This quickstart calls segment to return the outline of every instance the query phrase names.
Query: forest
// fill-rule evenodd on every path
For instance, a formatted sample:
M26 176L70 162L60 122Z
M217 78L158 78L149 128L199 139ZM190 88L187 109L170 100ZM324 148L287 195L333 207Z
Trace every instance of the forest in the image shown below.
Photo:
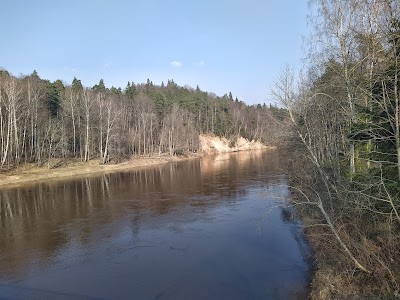
M133 156L172 155L198 151L200 134L206 133L228 138L233 143L238 136L260 141L268 145L278 145L288 169L288 180L293 196L291 204L302 221L304 231L313 249L314 278L311 284L310 299L400 299L400 9L399 0L311 0L309 22L312 29L305 41L305 57L303 69L297 75L288 65L277 77L271 93L278 106L266 105L248 105L229 94L220 96L187 86L181 87L171 80L156 86L149 78L146 83L128 82L125 88L113 87L107 88L103 80L92 87L85 87L77 77L69 84L60 80L52 81L40 78L36 71L29 75L16 77L4 69L0 70L0 171L5 172L30 163L51 168L53 159L87 161L98 158L102 164L121 162Z
M180 87L172 80L168 80L167 84L155 85L148 79L146 83L138 84L129 81L124 89L113 87L107 88L103 80L92 87L84 87L79 79L74 78L70 85L58 80L53 82L40 78L36 71L26 76L15 77L6 70L2 69L0 75L0 169L7 171L23 164L33 163L39 166L47 165L50 169L52 160L57 159L88 161L92 159L99 159L103 164L122 161L133 156L163 154L173 155L185 152L196 152L198 148L198 135L203 133L221 136L234 140L238 135L270 144L276 142L277 130L284 118L284 109L273 106L259 105L250 106L241 101L234 99L231 92L220 97L188 86Z
M287 110L291 122L291 130L287 130L285 139L292 158L289 162L291 187L295 196L293 203L304 222L305 231L315 251L315 272L310 295L310 299L398 299L400 292L400 98L400 7L398 1L352 0L310 0L312 32L305 42L307 50L304 69L297 76L288 65L277 79L272 94Z

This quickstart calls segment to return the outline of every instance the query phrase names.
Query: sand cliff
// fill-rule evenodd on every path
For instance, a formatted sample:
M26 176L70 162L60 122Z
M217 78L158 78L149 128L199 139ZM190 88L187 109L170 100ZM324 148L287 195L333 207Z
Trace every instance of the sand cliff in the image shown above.
M200 152L205 154L234 152L246 150L256 150L274 148L274 147L267 146L259 141L250 141L240 136L233 140L229 140L223 137L219 137L210 135L199 135Z

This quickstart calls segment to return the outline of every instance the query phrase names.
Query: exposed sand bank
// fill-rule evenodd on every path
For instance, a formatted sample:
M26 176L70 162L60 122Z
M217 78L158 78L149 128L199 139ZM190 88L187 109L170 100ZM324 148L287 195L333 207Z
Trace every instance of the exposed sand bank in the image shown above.
M101 164L99 159L95 159L88 162L82 162L78 160L68 160L56 159L51 162L51 168L47 168L47 162L43 167L39 167L34 164L30 164L22 165L15 169L6 172L0 173L0 188L17 186L37 181L53 180L62 178L94 174L109 173L127 170L145 168L145 167L198 158L210 154L266 149L274 149L274 147L267 146L258 141L252 141L239 137L232 142L227 139L209 135L199 135L200 147L199 153L185 153L184 155L170 156L165 154L161 155L147 156L134 156L128 160L117 164Z
M111 173L125 170L145 168L145 167L198 158L202 156L201 154L192 153L185 155L171 157L166 155L147 157L133 157L126 161L116 164L101 164L99 159L95 159L88 162L82 162L74 160L59 160L52 162L52 165L59 165L49 169L46 164L42 167L38 167L33 164L22 165L16 169L6 173L0 174L0 188L17 186L36 181L52 180L60 178L79 176L91 174Z
M269 149L273 149L276 147L267 146L263 144L259 141L251 141L244 138L240 136L233 140L227 140L229 139L208 135L200 135L199 137L200 149L202 153L210 154L213 153L225 153L243 151L254 150Z

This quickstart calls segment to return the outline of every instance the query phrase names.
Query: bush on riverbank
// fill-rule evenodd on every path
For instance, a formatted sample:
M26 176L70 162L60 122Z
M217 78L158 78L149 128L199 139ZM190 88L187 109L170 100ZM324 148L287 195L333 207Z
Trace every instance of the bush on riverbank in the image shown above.
M354 190L354 182L342 180L335 182L338 191L329 196L324 183L318 171L310 162L306 149L295 142L291 141L287 145L284 156L289 177L289 184L292 188L292 194L297 216L303 221L305 233L313 249L315 270L311 286L309 298L313 300L360 299L399 299L400 265L399 254L400 245L399 224L393 215L383 214L366 206L370 199L366 196ZM369 272L364 272L358 268L345 252L329 227L324 217L318 207L314 205L317 201L314 197L320 197L341 239L352 254ZM305 201L306 195L312 203Z

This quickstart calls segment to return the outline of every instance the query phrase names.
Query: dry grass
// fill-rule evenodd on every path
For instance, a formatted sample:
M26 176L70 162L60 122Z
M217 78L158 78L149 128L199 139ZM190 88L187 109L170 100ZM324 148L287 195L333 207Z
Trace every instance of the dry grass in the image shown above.
M349 220L344 219L338 224L339 232L342 238L361 262L371 270L372 274L367 274L357 269L352 262L343 252L327 228L321 227L308 227L305 232L314 251L315 269L310 291L309 299L314 300L359 299L400 299L397 295L396 276L399 276L398 270L400 269L398 257L399 241L393 231L393 225L381 222L377 223L367 222L362 219L352 220L359 232L352 231ZM305 225L311 225L321 221L312 216L303 213L301 217ZM370 236L374 229L377 235Z

